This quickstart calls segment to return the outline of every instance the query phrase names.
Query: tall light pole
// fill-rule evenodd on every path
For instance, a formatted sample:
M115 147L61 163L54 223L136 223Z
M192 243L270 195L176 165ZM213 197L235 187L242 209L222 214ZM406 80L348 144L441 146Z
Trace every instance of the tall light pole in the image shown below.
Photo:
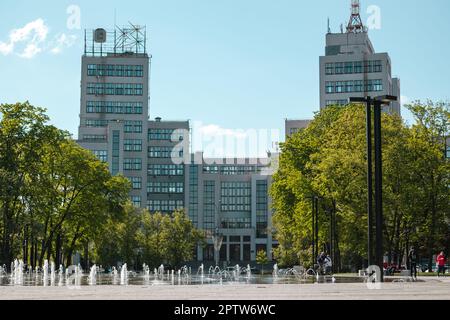
M368 164L368 205L368 259L369 265L372 265L373 240L372 229L373 218L372 170L372 149L371 108L374 107L374 129L375 151L375 200L376 234L375 239L376 243L375 248L375 263L379 266L381 273L381 279L383 282L383 259L384 255L383 244L383 222L382 189L382 124L381 122L382 106L387 105L393 101L397 101L398 97L386 95L373 98L369 97L365 98L358 97L350 98L350 103L365 103L367 108L367 142Z

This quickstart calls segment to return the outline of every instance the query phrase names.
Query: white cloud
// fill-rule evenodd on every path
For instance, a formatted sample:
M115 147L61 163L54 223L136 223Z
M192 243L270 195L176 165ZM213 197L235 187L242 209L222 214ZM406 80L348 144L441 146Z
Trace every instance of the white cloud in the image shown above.
M402 106L404 106L411 103L411 102L410 98L404 95L401 95L400 100L401 107Z
M0 42L0 54L7 55L11 54L13 52L14 46L12 43L8 43Z
M52 54L60 54L65 48L69 48L74 45L77 39L76 35L70 35L63 33L59 33L49 40L49 28L41 17L28 23L21 28L11 30L7 41L5 42L0 41L0 54L6 56L11 54L15 54L22 58L30 59L43 52L48 52Z
M43 19L40 18L28 23L23 27L18 29L14 29L10 32L9 37L8 43L0 42L0 53L6 56L13 53L16 48L19 44L23 44L24 48L22 52L18 54L21 57L29 59L34 57L34 56L42 51L41 44L46 40L49 30L45 23Z
M68 48L72 47L75 43L77 39L78 38L74 35L68 35L64 33L60 34L58 34L54 39L50 45L51 48L50 51L53 54L60 54L63 50L64 48Z
M42 51L43 50L36 45L32 43L30 44L28 44L21 54L18 55L23 58L30 59L34 57L34 56Z

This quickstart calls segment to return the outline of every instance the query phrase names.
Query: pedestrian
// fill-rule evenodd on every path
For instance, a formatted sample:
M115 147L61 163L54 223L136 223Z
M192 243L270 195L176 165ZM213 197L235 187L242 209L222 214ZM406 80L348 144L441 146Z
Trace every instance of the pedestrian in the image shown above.
M417 266L418 256L416 251L414 247L411 247L411 248L408 255L410 266L411 277L416 280L417 280Z
M317 263L319 268L318 273L322 273L324 270L324 265L326 257L325 253L323 251L317 258Z
M447 260L445 256L444 252L442 252L437 256L436 263L437 261L438 272L438 276L439 278L441 271L444 276L445 276L445 267Z

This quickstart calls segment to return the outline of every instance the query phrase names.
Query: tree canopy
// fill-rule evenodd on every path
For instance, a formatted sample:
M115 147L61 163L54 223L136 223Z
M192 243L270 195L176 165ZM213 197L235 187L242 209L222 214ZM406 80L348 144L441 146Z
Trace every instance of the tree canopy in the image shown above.
M275 213L274 220L276 236L281 244L274 254L282 265L309 264L312 260L312 197L319 197L319 230L320 248L325 251L332 251L335 265L341 269L355 269L364 266L367 255L367 171L366 122L365 107L356 105L332 106L319 112L310 126L291 137L281 147L280 167L275 176L271 191ZM449 134L449 105L444 103L437 104L416 102L408 107L417 120L417 124L409 127L396 115L382 114L383 169L384 247L390 262L400 264L408 247L414 244L429 260L435 252L449 247L449 220L450 216L449 191L449 162L445 158L445 141Z

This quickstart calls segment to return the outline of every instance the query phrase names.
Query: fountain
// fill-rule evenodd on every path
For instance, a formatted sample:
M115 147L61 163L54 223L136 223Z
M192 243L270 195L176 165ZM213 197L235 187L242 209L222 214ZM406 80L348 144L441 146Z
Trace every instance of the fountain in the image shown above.
M55 276L56 278L55 271L55 264L52 260L50 270L51 270L50 274L51 286L54 286L55 284Z
M121 271L121 285L127 285L128 283L128 276L127 265L126 263L122 266Z
M197 275L201 274L199 275L202 277L204 277L204 264L201 264L201 265L198 270Z
M48 278L48 269L49 267L48 260L45 260L44 263L43 272L43 276L44 286L47 286Z
M249 278L250 279L252 275L251 273L251 269L250 265L247 265L247 269L246 270L247 274L247 278Z
M97 271L97 266L94 264L91 268L90 274L89 277L89 285L96 285Z
M273 268L273 276L274 278L278 278L279 272L278 264L276 263Z
M164 266L162 263L158 269L158 275L162 277L163 279L164 275Z

